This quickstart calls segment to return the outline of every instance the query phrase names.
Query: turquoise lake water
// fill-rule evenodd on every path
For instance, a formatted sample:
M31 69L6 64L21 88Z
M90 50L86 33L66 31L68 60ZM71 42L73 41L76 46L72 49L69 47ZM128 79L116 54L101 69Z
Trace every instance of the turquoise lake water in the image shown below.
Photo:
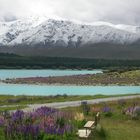
M140 86L104 86L106 87L100 86L58 86L40 85L25 85L17 84L19 85L9 84L0 84L0 92L1 94L10 95L55 95L59 94L76 95L93 95L100 94L107 95L124 94L131 94L140 93Z
M59 76L72 75L87 74L91 74L102 73L102 70L0 70L0 79L13 78L18 78L33 77L42 77L55 76Z
M7 95L47 95L54 95L61 94L61 95L65 94L70 95L92 95L101 94L106 95L125 94L133 94L140 93L140 86L71 86L67 85L63 86L51 85L36 85L16 84L8 84L0 83L0 94ZM89 74L102 73L102 70L59 70L0 70L0 79L13 78L32 77L38 77L57 76L70 75L85 74Z

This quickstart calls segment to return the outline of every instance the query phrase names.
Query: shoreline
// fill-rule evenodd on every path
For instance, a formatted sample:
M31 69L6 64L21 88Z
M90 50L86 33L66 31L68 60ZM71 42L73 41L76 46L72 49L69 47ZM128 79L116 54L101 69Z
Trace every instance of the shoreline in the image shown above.
M140 70L134 70L132 71L127 71L119 72L117 71L113 72L109 72L93 74L82 74L76 75L62 76L58 76L40 77L32 77L20 78L10 79L0 80L0 82L6 83L9 84L22 84L39 85L49 85L58 86L56 85L63 86L65 85L70 86L68 85L73 86L140 86Z
M89 84L85 85L77 84L68 84L54 83L51 84L47 83L22 83L8 82L10 83L4 82L0 82L0 84L9 84L13 85L11 84L16 85L30 85L45 86L99 86L100 88L100 86L104 87L109 86L123 86L121 87L126 86L140 86L140 82L139 84Z

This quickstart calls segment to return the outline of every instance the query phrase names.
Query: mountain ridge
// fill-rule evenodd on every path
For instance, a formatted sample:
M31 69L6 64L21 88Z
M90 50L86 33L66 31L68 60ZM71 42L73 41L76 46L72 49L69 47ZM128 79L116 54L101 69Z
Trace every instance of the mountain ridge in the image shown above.
M35 46L56 47L82 47L88 45L104 43L125 45L138 44L139 44L140 36L140 27L138 26L125 25L121 24L116 25L109 23L105 22L83 23L76 22L64 20L60 19L62 20L49 19L45 17L31 17L29 18L25 18L10 22L0 22L0 46Z

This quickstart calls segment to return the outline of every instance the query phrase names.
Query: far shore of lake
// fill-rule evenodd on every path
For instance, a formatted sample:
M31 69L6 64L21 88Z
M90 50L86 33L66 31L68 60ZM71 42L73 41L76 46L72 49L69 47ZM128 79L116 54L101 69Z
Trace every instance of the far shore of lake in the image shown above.
M86 85L93 86L129 86L140 86L140 70L133 70L133 71L115 72L110 72L94 74L77 75L65 76L61 76L43 77L35 77L19 78L11 79L1 80L1 82L11 84L26 84L47 85L75 85L82 86Z

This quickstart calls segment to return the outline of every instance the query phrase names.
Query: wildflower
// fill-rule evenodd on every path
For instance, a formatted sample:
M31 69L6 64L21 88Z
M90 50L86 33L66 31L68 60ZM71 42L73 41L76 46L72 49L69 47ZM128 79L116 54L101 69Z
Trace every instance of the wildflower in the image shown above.
M4 126L5 121L3 116L0 116L0 127L3 126Z

